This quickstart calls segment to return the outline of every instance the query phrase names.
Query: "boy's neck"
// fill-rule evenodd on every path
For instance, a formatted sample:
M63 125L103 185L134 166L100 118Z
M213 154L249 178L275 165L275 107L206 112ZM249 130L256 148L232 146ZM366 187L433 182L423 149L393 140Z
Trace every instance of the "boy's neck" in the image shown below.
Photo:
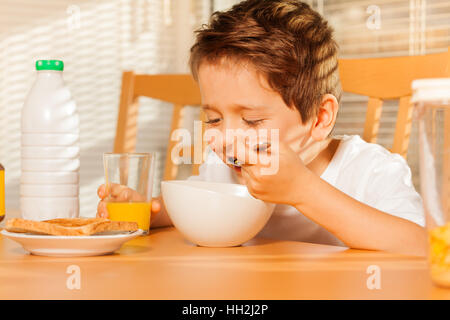
M307 168L316 174L316 175L321 176L328 166L332 159L339 145L340 140L331 138L321 147L323 148L319 153L312 161L307 164Z

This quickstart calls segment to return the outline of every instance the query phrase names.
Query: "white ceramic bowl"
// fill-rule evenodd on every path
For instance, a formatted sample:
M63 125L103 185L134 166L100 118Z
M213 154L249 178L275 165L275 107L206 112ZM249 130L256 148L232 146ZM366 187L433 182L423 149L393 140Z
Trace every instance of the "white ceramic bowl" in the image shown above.
M244 185L207 182L199 181L163 181L161 187L164 203L168 213L175 227L190 241L200 246L215 247L227 247L240 245L251 239L262 229L269 219L274 209L274 204L266 203L251 196Z

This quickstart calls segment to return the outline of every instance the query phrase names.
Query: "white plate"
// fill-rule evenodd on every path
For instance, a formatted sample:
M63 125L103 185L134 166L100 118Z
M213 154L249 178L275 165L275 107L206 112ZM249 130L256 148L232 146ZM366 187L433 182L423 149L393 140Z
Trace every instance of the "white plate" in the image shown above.
M4 230L0 231L2 235L21 244L25 250L29 251L31 254L43 256L66 257L93 256L108 254L118 250L126 242L142 234L143 230L140 229L131 233L111 234L84 236L63 236L41 235L36 235L21 233L14 233Z

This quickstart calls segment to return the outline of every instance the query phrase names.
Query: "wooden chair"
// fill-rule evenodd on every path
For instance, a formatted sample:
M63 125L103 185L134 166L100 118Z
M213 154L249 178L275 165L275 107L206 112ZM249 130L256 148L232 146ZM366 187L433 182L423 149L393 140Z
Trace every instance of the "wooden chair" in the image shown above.
M450 76L450 46L447 52L426 55L369 59L339 59L340 78L344 91L367 96L369 97L364 130L363 139L368 142L376 142L379 126L383 100L390 99L399 99L399 105L393 144L391 151L399 154L406 158L411 131L413 108L410 99L412 93L411 83L414 79L448 77ZM443 214L450 217L450 157L447 153L444 159L442 193ZM450 112L446 112L445 131L448 133L444 142L444 148L450 148Z
M369 99L363 137L367 142L376 142L378 131L383 101L387 99L400 99L392 152L398 153L405 157L407 151L411 129L412 115L412 108L410 104L411 88L411 81L418 78L441 77L448 77L448 70L449 52L428 55L384 58L358 59L340 59L339 64L341 81L344 91L367 96ZM199 88L191 76L186 74L168 75L138 75L128 71L123 73L119 112L114 147L114 152L134 152L136 144L138 107L138 97L144 96L172 103L174 107L170 136L181 124L183 107L187 105L197 106L201 104ZM175 179L178 166L173 163L170 157L172 150L176 143L169 138L164 174L164 180ZM193 174L198 174L198 163L193 166ZM194 155L202 154L202 150L194 150ZM197 147L202 144L194 143Z
M368 142L376 142L380 122L383 100L392 99L399 99L399 105L393 145L391 151L406 157L411 130L412 118L412 106L409 101L412 93L411 83L414 79L427 78L449 77L449 71L450 51L442 53L416 56L358 59L339 59L340 78L344 92L349 92L369 97L363 136L364 140Z
M173 104L173 114L166 156L164 174L163 180L171 180L176 178L178 166L171 161L171 153L173 148L177 142L170 139L174 130L181 127L183 108L188 105L195 106L199 106L201 102L200 94L198 86L194 80L190 75L183 74L165 75L137 75L130 71L123 72L122 81L122 86L114 147L114 152L118 153L129 152L134 152L136 146L138 109L139 107L138 98L142 96L156 99ZM203 145L194 143L197 149L193 150L194 154L197 158L192 167L192 174L198 174L199 161L198 155L202 156ZM202 150L197 150L199 145Z

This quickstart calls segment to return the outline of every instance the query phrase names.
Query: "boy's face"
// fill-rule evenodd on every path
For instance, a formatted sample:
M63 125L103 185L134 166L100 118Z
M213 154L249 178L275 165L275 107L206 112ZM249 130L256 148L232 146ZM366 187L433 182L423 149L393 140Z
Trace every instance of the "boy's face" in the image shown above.
M279 140L285 143L298 153L310 142L310 133L311 123L303 123L300 114L296 108L289 108L278 93L272 90L264 77L260 75L250 66L229 63L215 64L202 63L198 71L198 80L201 94L203 109L206 115L206 130L215 129L219 130L223 139L214 139L210 144L213 150L221 156L224 162L231 156L227 150L235 150L229 147L237 141L227 137L227 131L240 129L244 130L253 129L257 132L261 129L265 129L270 140L272 129L278 130ZM240 169L234 168L236 172L240 174Z

